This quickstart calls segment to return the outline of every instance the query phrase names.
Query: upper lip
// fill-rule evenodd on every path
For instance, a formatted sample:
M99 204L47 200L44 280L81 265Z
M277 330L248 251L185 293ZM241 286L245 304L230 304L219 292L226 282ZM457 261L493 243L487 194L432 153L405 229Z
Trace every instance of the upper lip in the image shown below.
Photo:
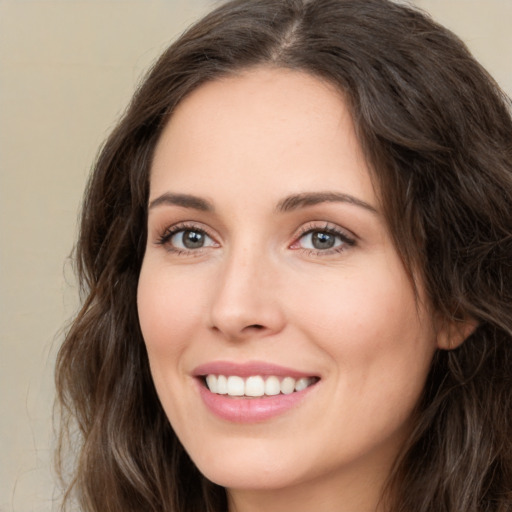
M225 361L214 361L202 364L193 369L192 374L196 377L212 374L217 375L234 375L242 377L259 376L270 376L299 378L317 376L313 373L309 373L267 362L261 361L251 361L240 363Z

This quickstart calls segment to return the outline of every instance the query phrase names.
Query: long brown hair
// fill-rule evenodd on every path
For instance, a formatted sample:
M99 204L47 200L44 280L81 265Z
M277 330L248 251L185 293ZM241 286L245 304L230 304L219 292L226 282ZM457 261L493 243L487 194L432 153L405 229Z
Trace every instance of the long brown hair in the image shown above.
M305 71L335 85L348 101L398 251L412 277L423 281L433 310L455 326L471 317L479 326L457 350L437 351L418 411L417 424L397 460L388 483L389 509L395 512L503 512L512 510L512 129L510 102L458 38L417 10L385 0L235 0L223 5L192 27L160 57L137 92L125 114L101 150L84 199L76 259L83 298L83 307L72 323L58 357L56 379L61 415L58 457L60 473L68 479L67 494L86 512L181 512L226 510L225 490L208 482L196 469L176 437L162 409L153 386L137 316L136 289L145 247L149 172L155 143L177 104L200 84L259 64ZM67 467L68 448L75 452L76 461Z

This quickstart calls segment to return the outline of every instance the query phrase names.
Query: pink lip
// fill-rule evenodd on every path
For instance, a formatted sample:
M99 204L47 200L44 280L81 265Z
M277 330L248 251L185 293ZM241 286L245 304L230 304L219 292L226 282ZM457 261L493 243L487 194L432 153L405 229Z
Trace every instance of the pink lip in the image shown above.
M284 377L289 376L297 379L303 377L310 377L314 375L264 362L250 362L241 364L222 361L217 361L198 366L193 371L201 398L208 410L221 419L235 423L253 423L265 421L282 414L298 406L316 386L316 384L301 391L285 395L283 394L258 398L232 397L225 395L220 395L210 392L199 377L210 374L219 375L236 375L242 377L247 377L255 375Z

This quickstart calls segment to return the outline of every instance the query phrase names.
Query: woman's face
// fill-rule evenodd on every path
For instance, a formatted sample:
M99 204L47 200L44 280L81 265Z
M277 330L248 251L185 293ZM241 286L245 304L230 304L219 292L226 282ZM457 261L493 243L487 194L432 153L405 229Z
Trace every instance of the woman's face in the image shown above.
M151 171L147 246L138 288L138 310L154 382L164 409L178 437L200 470L210 479L236 493L304 488L314 483L316 489L368 488L359 498L364 501L378 489L410 427L411 417L423 388L436 345L434 323L423 302L421 288L417 300L380 210L350 116L341 96L328 85L304 73L260 68L203 85L180 104L158 143Z

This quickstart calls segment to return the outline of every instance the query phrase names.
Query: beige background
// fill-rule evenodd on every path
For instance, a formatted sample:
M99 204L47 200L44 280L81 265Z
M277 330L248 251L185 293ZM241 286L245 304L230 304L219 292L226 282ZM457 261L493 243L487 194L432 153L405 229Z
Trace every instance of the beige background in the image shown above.
M191 23L212 1L201 0L0 0L0 411L0 512L50 511L54 508L54 486L51 473L53 372L54 357L61 338L60 330L76 308L76 292L71 265L67 257L73 245L80 199L86 177L99 145L125 106L142 72L173 38ZM508 93L512 95L512 31L512 0L416 0L416 4L430 11L433 16L460 35Z

